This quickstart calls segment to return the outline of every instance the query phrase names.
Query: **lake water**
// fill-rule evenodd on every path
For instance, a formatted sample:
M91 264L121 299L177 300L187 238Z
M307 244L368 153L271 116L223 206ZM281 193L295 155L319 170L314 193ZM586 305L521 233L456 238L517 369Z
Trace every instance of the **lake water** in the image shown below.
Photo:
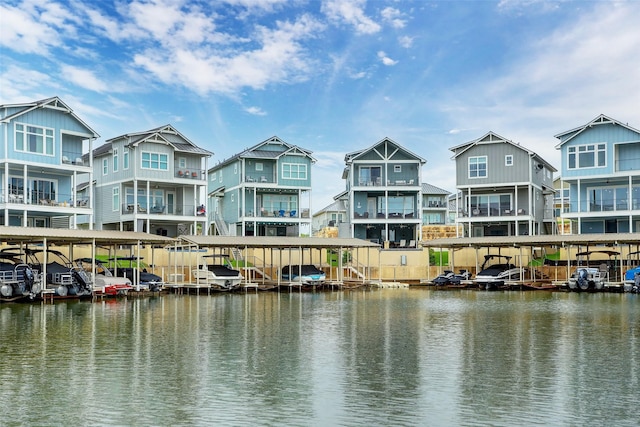
M640 423L640 296L629 294L588 294L536 291L525 292L439 291L421 288L291 293L262 292L255 294L176 295L96 301L58 301L54 304L0 304L0 425L161 425L426 426L601 425L635 426Z

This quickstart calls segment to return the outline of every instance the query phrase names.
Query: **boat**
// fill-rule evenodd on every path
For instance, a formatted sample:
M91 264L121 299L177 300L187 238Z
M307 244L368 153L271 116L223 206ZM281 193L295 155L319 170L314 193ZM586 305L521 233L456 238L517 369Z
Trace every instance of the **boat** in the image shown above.
M164 282L161 276L148 272L147 268L142 265L141 261L144 257L114 257L108 259L115 267L109 267L109 270L114 277L125 277L131 281L134 290L139 291L147 291L158 292L163 288ZM119 266L120 262L124 262L129 262L129 266Z
M507 281L515 281L520 280L524 275L525 269L517 267L510 262L511 256L487 254L480 270L475 277L475 281L481 289L492 290L502 286Z
M307 286L319 286L323 285L326 279L326 274L321 270L312 264L306 264L302 265L288 265L283 267L281 273L281 279L287 281L294 282L298 282L302 285Z
M458 286L462 284L461 281L471 280L471 273L465 269L461 269L459 273L457 274L450 270L446 270L440 275L433 279L432 284L439 286Z
M19 257L24 255L20 253L6 252L0 254L0 301L10 302L29 299L32 300L39 295L41 288L40 278L29 265L23 262Z
M221 290L228 291L238 288L243 278L240 271L234 269L228 264L228 255L204 255L202 264L192 271L192 277L194 282L211 286L215 290ZM214 263L213 260L217 258L222 258L226 260L221 263ZM209 258L213 261L208 263Z
M100 260L88 258L79 258L74 261L78 267L84 270L92 280L93 284L93 290L95 294L107 296L120 296L125 295L134 288L131 283L131 280L125 277L115 277L108 268L107 269ZM95 264L95 275L92 271Z
M43 289L54 289L54 294L59 297L75 297L79 298L88 297L92 297L93 293L91 279L83 269L75 266L67 256L59 251L50 249L46 250L47 260L49 260L55 257L54 261L49 261L44 266L38 258L38 255L43 255L44 249L32 249L26 248L25 252L31 268L40 275L43 275L46 267L46 276L44 282Z
M578 292L589 291L602 291L611 281L611 279L616 277L617 266L616 258L621 253L611 250L594 250L581 252L576 254L577 266L569 278L567 284L569 290Z
M625 271L623 286L624 292L640 293L640 264L636 266ZM627 265L631 265L632 259L635 255L636 259L640 253L640 251L636 251L628 254L629 261Z

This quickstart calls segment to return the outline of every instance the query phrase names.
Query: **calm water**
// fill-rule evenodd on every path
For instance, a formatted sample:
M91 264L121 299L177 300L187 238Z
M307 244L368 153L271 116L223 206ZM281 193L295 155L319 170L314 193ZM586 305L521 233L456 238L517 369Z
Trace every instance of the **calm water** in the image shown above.
M391 289L316 293L271 293L199 296L168 296L89 302L57 302L53 304L0 305L0 425L196 425L405 426L621 425L636 426L640 421L640 299L638 295L529 292L440 291L424 289Z

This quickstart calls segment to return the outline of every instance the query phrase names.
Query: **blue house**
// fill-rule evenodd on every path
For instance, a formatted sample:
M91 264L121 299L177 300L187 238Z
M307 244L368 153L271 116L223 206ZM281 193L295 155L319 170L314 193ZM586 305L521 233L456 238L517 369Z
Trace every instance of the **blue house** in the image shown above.
M561 167L562 187L569 186L569 201L559 201L563 208L561 218L571 220L573 233L619 233L640 231L640 162L640 131L604 115L600 115L585 125L555 135L560 141L555 148L561 150L562 163Z
M83 182L93 183L91 159L83 156L92 150L93 141L100 136L74 113L70 107L57 97L46 99L29 103L0 105L0 202L0 225L58 228L78 228L78 218L88 218L91 225L93 214L91 192L78 193L77 186Z
M298 236L311 233L311 167L315 160L311 155L311 151L289 144L275 136L239 153L209 169L209 219L212 234L239 236Z

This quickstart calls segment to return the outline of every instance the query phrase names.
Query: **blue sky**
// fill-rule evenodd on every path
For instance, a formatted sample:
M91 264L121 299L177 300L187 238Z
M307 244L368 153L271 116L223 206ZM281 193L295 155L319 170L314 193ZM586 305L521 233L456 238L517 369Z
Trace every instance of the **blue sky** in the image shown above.
M115 136L171 124L196 144L215 153L211 165L275 135L289 143L311 150L317 162L313 169L313 212L323 208L345 187L341 175L346 153L371 146L387 136L427 160L422 180L454 192L454 165L449 148L494 132L537 152L559 169L559 156L554 135L584 124L601 113L640 129L640 2L507 0L497 1L239 0L198 1L164 0L106 0L86 1L4 0L0 6L0 104L31 101L58 95L101 136L98 143Z

